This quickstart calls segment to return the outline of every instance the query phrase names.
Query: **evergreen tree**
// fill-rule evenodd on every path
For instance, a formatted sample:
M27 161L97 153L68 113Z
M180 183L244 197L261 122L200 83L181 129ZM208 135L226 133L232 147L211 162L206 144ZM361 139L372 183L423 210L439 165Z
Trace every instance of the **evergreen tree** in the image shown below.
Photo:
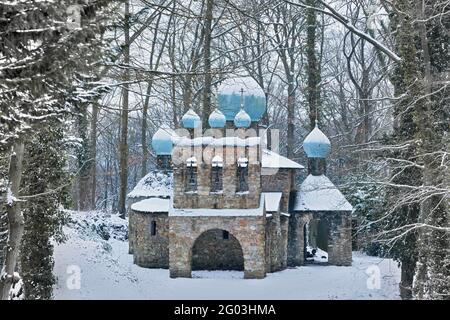
M417 98L418 102L414 110L414 119L419 130L417 137L419 144L418 151L418 158L423 167L423 184L420 190L421 201L418 222L419 228L418 248L419 254L413 286L414 297L420 299L450 299L450 209L448 189L450 184L448 172L450 163L448 156L449 145L450 117L448 79L448 72L450 68L450 20L444 17L450 13L447 2L442 0L418 2L414 8L421 47L420 56L423 63L421 82L423 94Z
M390 182L393 186L386 189L386 208L394 208L382 222L381 230L397 230L403 226L417 222L419 211L419 203L411 198L411 188L402 186L419 186L422 182L422 174L421 169L414 165L410 166L404 164L413 161L418 150L414 140L417 133L417 127L413 118L413 110L412 106L415 102L415 98L421 94L417 81L420 74L417 52L417 35L411 16L407 14L408 8L413 4L414 0L400 0L397 4L399 11L392 16L392 28L395 33L396 51L402 59L395 69L391 78L394 88L395 96L402 97L394 106L394 130L392 136L385 141L386 145L404 146L400 148L393 148L387 156L390 160L391 172L392 172ZM411 289L417 257L417 232L412 232L392 243L389 242L387 246L391 256L401 264L401 274L400 291L402 298L407 299L412 298ZM396 236L395 232L387 238Z
M0 27L3 40L0 45L0 76L1 80L0 101L0 152L2 156L10 152L8 182L12 195L8 204L8 240L5 261L0 280L0 292L3 299L8 299L17 265L24 227L26 231L24 243L33 243L35 237L40 237L32 218L24 220L20 205L23 201L14 201L22 196L21 179L24 146L27 141L26 136L45 135L52 128L56 130L55 121L62 121L73 112L74 101L86 99L92 95L84 90L86 86L84 79L96 67L99 60L96 48L102 45L102 23L103 7L108 1L82 2L74 0L60 1L39 1L23 0L12 5L5 3L0 3ZM54 181L47 181L46 167L41 167L39 162L35 163L29 162L24 171L35 176L24 176L24 180L37 179L40 189L53 185ZM51 260L51 250L44 245L29 252L30 256L22 260L21 267L25 270L33 270L33 264L45 255ZM26 271L24 282L39 287L35 294L31 289L30 297L48 297L49 277L45 277L44 284L39 284L40 278L28 278L33 273ZM49 201L54 200L52 205L47 202L49 213L48 221L53 220L55 213L54 209L60 203L50 196ZM48 243L54 224L50 223L42 228L50 228L42 234L41 243ZM29 217L33 217L37 214L46 214L47 210L37 213L27 208ZM56 166L54 174L58 177L63 175L61 166ZM60 139L60 134L49 134L49 139ZM52 149L58 141L48 141L48 147ZM32 144L26 149L31 153ZM37 170L32 174L31 169Z
M23 176L24 194L31 195L23 206L23 211L25 219L25 227L21 249L21 274L24 284L25 299L52 299L52 288L55 283L55 278L52 272L54 263L52 239L61 240L63 219L64 215L62 211L63 205L67 204L68 176L66 165L66 160L63 128L60 122L55 122L53 126L49 126L39 131L27 145L25 156L25 170Z
M448 184L448 177L445 173L448 168L448 161L444 155L448 147L449 117L447 96L448 88L442 85L442 76L448 68L448 34L444 25L436 18L446 10L443 3L426 3L423 7L420 2L413 0L401 0L396 3L396 10L392 20L394 27L397 53L403 58L394 71L392 79L396 95L399 99L395 106L394 114L395 118L394 133L386 144L395 146L388 156L392 173L387 190L387 208L395 208L382 219L384 233L390 254L401 263L402 273L400 290L402 298L449 298L449 220L449 209L446 201Z

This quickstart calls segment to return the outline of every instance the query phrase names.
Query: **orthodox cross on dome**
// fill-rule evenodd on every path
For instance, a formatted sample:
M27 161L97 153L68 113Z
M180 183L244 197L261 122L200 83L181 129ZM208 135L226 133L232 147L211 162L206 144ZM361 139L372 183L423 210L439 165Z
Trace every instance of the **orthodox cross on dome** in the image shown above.
M244 105L244 90L242 87L240 91L241 93L241 99L240 103L241 105L241 109L243 109Z

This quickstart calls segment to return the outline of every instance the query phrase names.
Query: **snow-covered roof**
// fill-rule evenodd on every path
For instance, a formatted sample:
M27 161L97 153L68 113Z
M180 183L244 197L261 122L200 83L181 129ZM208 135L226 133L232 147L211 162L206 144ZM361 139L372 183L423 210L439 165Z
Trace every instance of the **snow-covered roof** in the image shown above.
M265 193L261 193L264 195L265 201L266 212L278 212L280 205L282 194L281 192L263 192Z
M265 168L285 168L298 169L302 169L305 167L293 161L270 150L264 149L262 153L262 167Z
M169 211L169 207L170 199L154 198L148 198L150 199L145 199L135 203L131 205L131 210L137 211L140 212L167 212Z
M167 197L171 196L173 188L173 174L170 172L165 172L156 170L150 172L138 182L138 184L134 188L128 195L128 198L147 197Z
M299 190L296 195L292 211L352 211L353 207L346 199L344 196L330 180L324 175L317 176L309 175L301 185Z
M263 216L264 212L264 196L262 193L260 199L260 204L258 208L238 209L221 209L201 208L197 208L193 209L189 208L173 208L173 201L170 202L169 212L169 216L220 216L225 217L248 216Z

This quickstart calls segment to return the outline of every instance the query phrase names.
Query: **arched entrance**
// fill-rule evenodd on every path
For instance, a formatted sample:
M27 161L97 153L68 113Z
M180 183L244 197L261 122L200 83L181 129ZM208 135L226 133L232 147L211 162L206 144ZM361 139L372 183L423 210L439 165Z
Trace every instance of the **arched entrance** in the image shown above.
M233 270L244 271L244 260L242 247L239 242L232 234L225 230L217 229L213 229L204 232L196 239L192 248L192 270Z
M328 246L329 234L330 234L328 222L324 219L317 218L313 218L307 222L304 226L303 230L304 236L304 254L305 262L312 263L328 263Z

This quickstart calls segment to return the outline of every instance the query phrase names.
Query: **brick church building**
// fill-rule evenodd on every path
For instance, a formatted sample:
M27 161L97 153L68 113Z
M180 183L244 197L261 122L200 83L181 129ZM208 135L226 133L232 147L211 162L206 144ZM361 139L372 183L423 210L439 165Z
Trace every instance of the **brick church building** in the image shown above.
M201 118L191 109L181 118L182 128L175 131L163 126L153 135L152 146L157 158L157 168L142 179L128 196L129 234L129 247L135 264L149 268L169 268L171 277L191 277L191 270L242 270L245 278L264 278L266 273L311 263L348 266L352 262L351 225L352 207L342 194L326 176L326 159L331 149L330 141L317 125L303 141L303 148L308 157L307 177L297 186L296 181L297 174L305 167L266 148L265 130L261 130L259 123L265 108L246 108L241 97L241 107L219 106L210 114L208 121L210 129L200 133Z

